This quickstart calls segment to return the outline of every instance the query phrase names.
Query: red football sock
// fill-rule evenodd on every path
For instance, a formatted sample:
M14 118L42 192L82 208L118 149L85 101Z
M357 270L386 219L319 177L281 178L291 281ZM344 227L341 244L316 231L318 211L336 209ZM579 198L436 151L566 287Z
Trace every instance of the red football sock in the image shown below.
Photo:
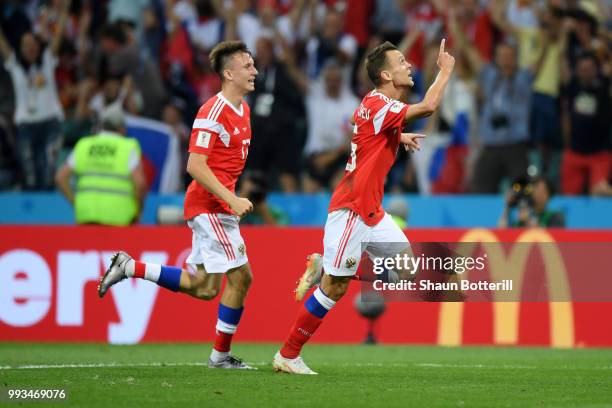
M298 357L304 344L310 339L322 322L322 320L311 313L302 304L295 323L291 329L288 337L280 351L280 354L285 358L292 359Z
M218 330L216 332L215 342L213 347L216 351L221 352L229 352L230 350L233 334L225 333Z

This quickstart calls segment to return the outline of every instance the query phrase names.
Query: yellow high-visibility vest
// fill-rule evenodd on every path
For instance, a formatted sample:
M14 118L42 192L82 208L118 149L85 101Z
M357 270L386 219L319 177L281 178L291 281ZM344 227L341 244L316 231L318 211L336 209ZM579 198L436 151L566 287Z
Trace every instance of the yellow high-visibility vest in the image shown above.
M140 147L137 140L106 133L102 133L97 135L85 137L79 140L74 149L74 156L75 162L74 171L77 177L75 197L75 216L78 224L87 223L94 223L106 225L122 226L131 224L135 219L138 213L138 204L129 164L130 153L134 150L140 155Z

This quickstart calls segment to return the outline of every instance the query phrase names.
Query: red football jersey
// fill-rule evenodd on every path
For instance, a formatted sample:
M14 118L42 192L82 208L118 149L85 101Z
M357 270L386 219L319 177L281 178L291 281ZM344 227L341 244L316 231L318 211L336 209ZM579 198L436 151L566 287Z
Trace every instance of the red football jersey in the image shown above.
M236 109L222 94L218 93L207 101L200 109L193 124L188 152L202 154L208 156L207 164L220 182L231 191L234 192L236 183L244 167L247 158L251 137L250 110L246 102L242 102L240 109ZM227 204L207 190L193 179L187 190L184 203L184 218L189 219L204 213L233 213Z
M377 224L384 216L382 205L385 179L395 160L406 113L408 105L388 97L374 90L366 95L353 115L355 124L353 137L351 143L351 154L346 167L346 173L332 195L329 212L345 208L358 213L366 224L372 226Z

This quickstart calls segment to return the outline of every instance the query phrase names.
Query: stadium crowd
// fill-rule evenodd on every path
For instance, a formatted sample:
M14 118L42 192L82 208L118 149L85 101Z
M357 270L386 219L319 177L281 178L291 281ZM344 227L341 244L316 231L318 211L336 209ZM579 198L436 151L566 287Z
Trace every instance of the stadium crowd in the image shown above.
M415 85L405 101L419 100L436 73L436 58L441 37L447 39L447 48L458 60L439 113L410 125L410 130L428 135L419 154L410 155L402 150L387 182L388 191L431 193L499 193L505 183L527 174L547 176L562 194L611 195L612 106L610 80L612 73L612 1L606 0L81 0L7 0L2 2L0 46L3 68L0 72L0 190L54 190L53 173L79 138L94 133L98 115L117 103L129 114L160 120L173 128L186 160L191 123L201 103L220 90L220 82L209 66L206 55L219 40L240 39L252 50L259 71L255 91L249 97L254 140L248 157L246 178L265 179L271 188L289 192L329 191L340 179L350 150L351 115L371 86L361 66L366 51L386 40L396 43L413 66Z

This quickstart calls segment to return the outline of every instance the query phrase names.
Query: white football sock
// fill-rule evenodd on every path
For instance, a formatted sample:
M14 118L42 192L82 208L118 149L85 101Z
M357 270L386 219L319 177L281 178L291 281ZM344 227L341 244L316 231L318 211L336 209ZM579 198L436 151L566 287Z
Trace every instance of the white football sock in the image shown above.
M131 277L133 277L135 273L135 260L133 259L129 259L125 264L124 269L126 276Z
M210 356L210 360L214 363L218 363L224 360L229 354L229 352L222 352L218 351L213 348Z

